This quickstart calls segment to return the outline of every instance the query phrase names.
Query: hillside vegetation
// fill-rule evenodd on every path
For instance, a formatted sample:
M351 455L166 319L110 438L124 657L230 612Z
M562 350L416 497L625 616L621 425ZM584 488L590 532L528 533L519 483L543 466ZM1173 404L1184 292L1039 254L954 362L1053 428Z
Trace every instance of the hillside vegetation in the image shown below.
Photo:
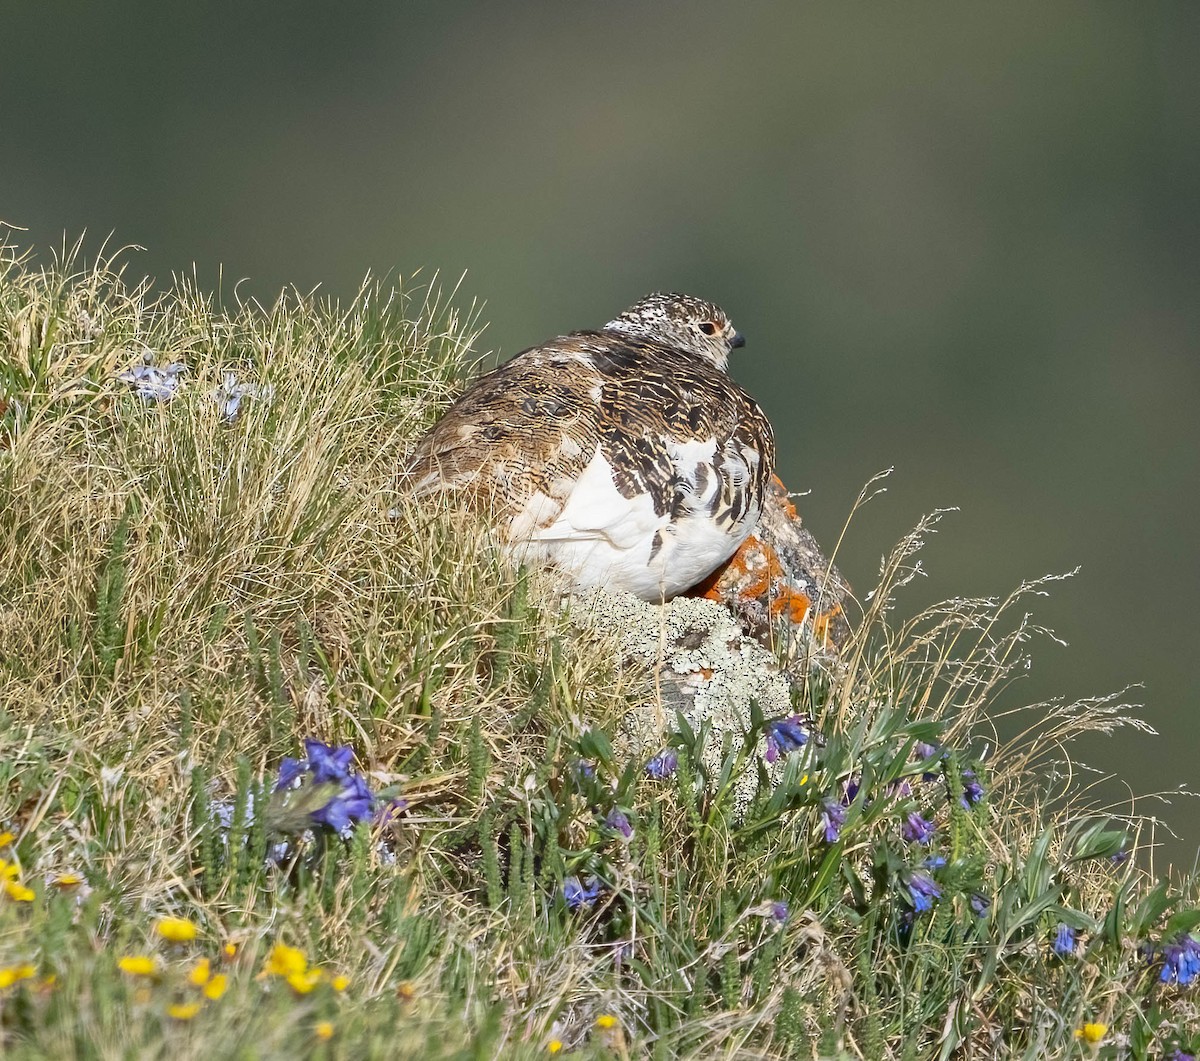
M347 305L289 292L271 306L217 299L184 279L162 294L124 279L120 257L86 266L71 252L44 266L7 245L0 250L0 1047L10 1057L292 1058L297 1057L1174 1057L1200 1042L1192 981L1200 969L1194 882L1147 872L1149 835L1139 821L1093 816L1076 805L1065 745L1075 733L1132 721L1114 699L1036 707L1023 737L997 748L989 712L1039 634L1025 610L1036 583L1001 601L957 600L908 618L902 595L931 522L903 539L860 612L842 667L809 676L787 717L760 718L739 738L674 725L652 758L629 744L623 719L654 695L651 677L616 658L611 639L583 634L535 575L506 567L478 526L396 490L401 457L461 384L479 325L432 282L368 283ZM749 810L733 812L734 779L746 770L759 780ZM724 739L716 771L701 745Z

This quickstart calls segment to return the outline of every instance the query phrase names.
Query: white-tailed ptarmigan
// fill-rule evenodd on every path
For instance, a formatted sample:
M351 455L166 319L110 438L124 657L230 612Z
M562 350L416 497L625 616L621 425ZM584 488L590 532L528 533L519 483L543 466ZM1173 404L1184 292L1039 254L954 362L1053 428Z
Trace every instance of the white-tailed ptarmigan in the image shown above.
M652 293L596 331L577 331L526 350L473 383L419 442L404 475L413 492L460 491L485 504L506 545L519 559L547 563L562 571L576 588L619 588L647 600L662 601L696 585L731 556L757 523L775 460L773 432L759 405L726 374L729 352L744 342L720 307L694 296Z

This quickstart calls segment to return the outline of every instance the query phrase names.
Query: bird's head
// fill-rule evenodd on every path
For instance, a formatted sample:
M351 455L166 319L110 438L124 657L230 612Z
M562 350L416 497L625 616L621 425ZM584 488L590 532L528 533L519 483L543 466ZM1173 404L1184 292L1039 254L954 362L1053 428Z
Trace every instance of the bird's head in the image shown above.
M714 304L694 296L674 293L656 293L644 297L604 326L604 331L655 342L685 351L712 363L721 370L726 370L730 350L744 345L745 340L734 328L724 311Z

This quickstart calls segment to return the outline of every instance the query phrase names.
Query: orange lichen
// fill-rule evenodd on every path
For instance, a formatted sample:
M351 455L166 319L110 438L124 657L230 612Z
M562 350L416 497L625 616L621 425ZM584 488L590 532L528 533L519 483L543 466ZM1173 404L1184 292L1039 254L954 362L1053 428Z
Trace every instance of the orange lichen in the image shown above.
M799 516L796 507L791 501L785 486L777 475L771 476L771 484L780 498L785 514L790 521L799 521Z
M826 644L832 643L832 625L843 610L840 605L834 605L830 610L817 617L814 623L814 633L816 637Z
M770 612L774 617L785 616L789 622L795 625L800 625L804 620L811 606L811 600L806 594L796 591L785 590L782 595L771 601L769 607Z

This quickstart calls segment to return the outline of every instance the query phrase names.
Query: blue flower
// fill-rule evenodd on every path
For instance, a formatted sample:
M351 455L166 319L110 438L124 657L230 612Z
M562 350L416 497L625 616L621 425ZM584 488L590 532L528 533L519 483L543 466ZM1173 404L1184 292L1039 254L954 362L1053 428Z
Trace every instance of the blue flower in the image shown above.
M605 819L605 824L608 828L620 833L624 838L628 839L632 836L634 831L627 816L620 810L614 807L609 813Z
M942 868L947 864L946 857L939 855L931 855L924 860L924 866L928 869L934 870Z
M382 826L387 825L398 819L402 813L408 809L408 800L404 798L394 798L379 808L376 812L374 820L375 824Z
M312 739L305 739L303 743L308 759L308 769L313 773L313 781L317 784L347 781L350 777L350 765L353 759L353 750L348 745L336 749Z
M326 825L339 834L345 833L353 822L370 819L376 801L362 777L356 774L343 781L341 790L322 807L312 812L309 817L316 823Z
M788 718L771 722L767 727L767 746L765 757L767 762L774 763L781 753L786 754L807 744L809 737L802 724L801 716L793 715Z
M645 771L649 776L660 779L668 777L674 773L678 764L678 755L673 749L665 749L646 763Z
M786 921L789 915L789 905L786 901L781 900L771 903L771 917L777 922L781 924Z
M308 768L308 761L304 759L298 759L286 756L281 762L278 781L275 786L275 792L283 789L292 787L300 777Z
M1060 923L1057 928L1056 936L1053 946L1054 953L1061 957L1073 956L1075 951L1076 943L1075 930L1065 923Z
M1171 942L1161 946L1158 953L1163 962L1160 979L1164 983L1176 983L1181 986L1185 986L1200 975L1200 944L1188 933L1181 933Z
M352 823L370 818L377 802L361 775L351 771L350 766L353 759L353 751L348 745L336 749L316 740L304 739L306 758L302 760L287 757L281 763L275 791L297 787L301 784L336 786L333 794L324 805L310 812L309 817L313 823L327 826L340 835L348 831Z
M149 401L169 401L175 396L182 382L180 374L186 370L187 366L181 362L170 363L160 368L153 364L153 357L147 353L142 364L137 365L119 374L116 378L131 385L140 398Z
M982 799L985 793L983 786L977 780L974 771L967 769L962 771L963 791L959 801L963 808L968 810Z
M901 829L903 839L907 841L922 844L928 844L937 829L934 823L922 817L919 813L914 811L907 815Z
M845 823L847 810L842 804L831 799L827 799L822 802L820 821L826 843L834 843L839 839L841 829Z
M915 911L919 913L927 911L932 908L933 901L941 897L941 889L929 874L919 870L913 870L908 873L907 886L910 900Z
M562 891L564 898L569 909L574 910L581 906L590 907L602 892L603 886L596 877L590 877L586 885L580 882L577 876L572 875L564 879Z
M942 757L938 746L930 743L918 741L914 746L913 751L919 760L924 761ZM937 780L940 775L936 772L925 771L922 775L922 780L927 782Z
M991 903L989 899L978 893L973 893L970 898L969 903L972 910L978 917L984 917L988 914Z
M888 796L897 799L907 799L911 797L913 792L910 782L906 779L902 779L897 781L892 782L886 786L885 791Z

